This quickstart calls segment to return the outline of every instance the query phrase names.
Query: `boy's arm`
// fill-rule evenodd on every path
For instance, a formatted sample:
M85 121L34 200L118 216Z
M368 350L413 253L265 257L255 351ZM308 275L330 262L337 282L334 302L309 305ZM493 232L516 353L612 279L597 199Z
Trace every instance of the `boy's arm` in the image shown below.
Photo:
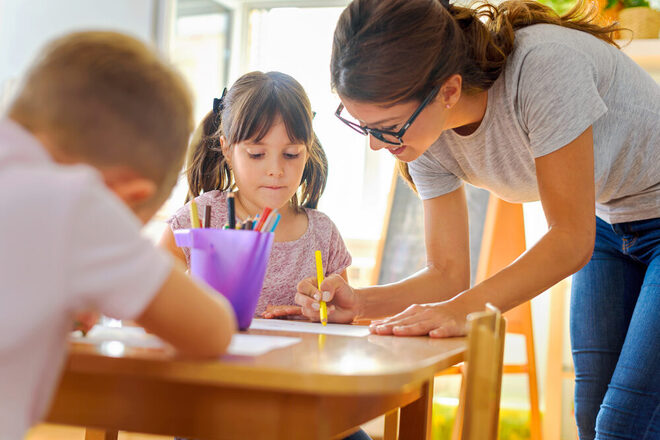
M231 306L225 298L208 287L194 281L186 275L180 265L175 264L165 282L146 308L136 320L139 324L169 343L182 353L195 357L217 357L225 352L236 329L236 320Z
M181 248L177 246L175 241L173 232L171 228L167 227L164 231L158 243L158 246L163 249L167 250L167 251L185 264L187 264L186 256Z

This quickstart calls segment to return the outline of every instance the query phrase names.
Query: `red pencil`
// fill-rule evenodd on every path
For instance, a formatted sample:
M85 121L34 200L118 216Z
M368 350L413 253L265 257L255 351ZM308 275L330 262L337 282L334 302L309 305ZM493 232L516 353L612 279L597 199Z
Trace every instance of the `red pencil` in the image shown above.
M260 232L261 228L267 219L268 216L272 210L271 208L267 207L265 207L261 215L256 227L253 229Z

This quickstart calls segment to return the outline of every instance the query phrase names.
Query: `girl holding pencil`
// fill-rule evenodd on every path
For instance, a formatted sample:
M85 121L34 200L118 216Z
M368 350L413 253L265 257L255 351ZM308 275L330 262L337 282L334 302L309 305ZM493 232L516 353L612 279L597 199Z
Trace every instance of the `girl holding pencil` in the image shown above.
M313 114L309 100L302 86L290 76L277 72L253 72L244 75L219 99L194 133L188 154L186 171L190 189L189 197L194 198L202 227L221 228L234 222L238 225L263 213L266 207L280 214L268 267L256 313L267 318L301 314L301 308L294 303L297 284L306 277L316 277L315 250L321 251L325 276L336 274L346 279L346 269L351 263L351 257L334 223L316 208L325 187L327 178L327 158L312 128ZM172 230L191 227L189 202L180 208L169 221L170 227L161 238L161 245L189 265L189 249L176 247ZM204 210L210 210L210 225L204 224ZM273 230L274 220L269 222L261 221ZM318 309L315 319L319 319Z

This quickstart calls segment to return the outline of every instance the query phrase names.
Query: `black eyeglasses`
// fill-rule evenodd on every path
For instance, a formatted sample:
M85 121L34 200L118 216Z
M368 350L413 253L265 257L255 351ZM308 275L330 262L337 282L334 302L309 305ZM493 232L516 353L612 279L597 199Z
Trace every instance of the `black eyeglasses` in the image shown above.
M437 94L441 86L436 86L423 101L403 126L396 132L366 127L342 117L341 113L344 108L343 103L340 103L335 113L336 116L345 124L357 132L363 135L370 135L383 142L392 145L402 145L403 143L402 138L407 130L421 112Z

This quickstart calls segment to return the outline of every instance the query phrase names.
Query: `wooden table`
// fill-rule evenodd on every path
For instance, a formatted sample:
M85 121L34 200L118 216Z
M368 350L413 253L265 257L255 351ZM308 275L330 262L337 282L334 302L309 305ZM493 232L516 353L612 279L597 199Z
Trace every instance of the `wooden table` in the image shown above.
M192 362L178 358L170 349L127 348L121 344L72 344L69 357L47 421L53 423L84 426L113 431L117 430L203 439L330 439L391 410L401 407L399 431L401 439L424 439L429 437L434 373L463 360L466 345L465 338L431 339L427 337L401 338L382 336L352 337L250 330L249 334L269 334L302 338L300 343L255 357L227 355L216 361Z

